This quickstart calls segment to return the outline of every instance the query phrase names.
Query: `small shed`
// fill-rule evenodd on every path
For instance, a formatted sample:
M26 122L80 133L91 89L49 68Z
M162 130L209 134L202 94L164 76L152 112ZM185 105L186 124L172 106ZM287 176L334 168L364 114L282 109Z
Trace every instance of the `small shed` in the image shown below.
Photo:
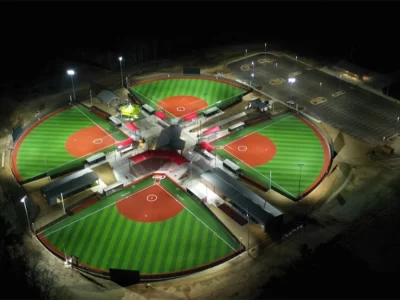
M112 101L116 101L118 103L120 98L118 95L113 92L109 90L102 90L96 97L103 102L103 103L108 105L109 107Z

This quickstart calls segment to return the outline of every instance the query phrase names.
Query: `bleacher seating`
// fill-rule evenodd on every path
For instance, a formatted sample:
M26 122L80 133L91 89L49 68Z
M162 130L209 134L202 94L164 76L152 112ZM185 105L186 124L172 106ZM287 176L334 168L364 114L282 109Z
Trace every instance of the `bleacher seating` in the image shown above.
M129 158L132 162L138 163L153 157L164 158L171 160L180 165L186 162L190 162L187 159L178 153L173 151L167 151L153 150L149 150Z

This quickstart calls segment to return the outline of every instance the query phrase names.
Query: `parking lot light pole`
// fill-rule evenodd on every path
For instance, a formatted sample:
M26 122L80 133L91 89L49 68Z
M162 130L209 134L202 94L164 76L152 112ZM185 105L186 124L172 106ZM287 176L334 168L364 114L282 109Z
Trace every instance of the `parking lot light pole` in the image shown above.
M252 78L250 82L250 86L252 86L252 82L254 79L254 73L252 73L251 76Z
M339 77L339 92L341 89L341 85L342 73Z
M75 75L75 71L71 69L69 69L68 71L67 69L67 73L70 77L71 76L72 87L73 91L74 101L76 101L75 89L74 88L73 76Z
M247 57L247 49L245 49L245 57Z
M293 83L297 80L293 77L290 77L288 80L289 84L290 82L291 90L291 97L292 95L292 87Z
M123 57L121 56L117 59L119 59L120 66L121 80L121 87L124 88L123 83L122 67L122 61Z
M320 86L320 90L322 87L322 82L320 82L320 85L319 83Z

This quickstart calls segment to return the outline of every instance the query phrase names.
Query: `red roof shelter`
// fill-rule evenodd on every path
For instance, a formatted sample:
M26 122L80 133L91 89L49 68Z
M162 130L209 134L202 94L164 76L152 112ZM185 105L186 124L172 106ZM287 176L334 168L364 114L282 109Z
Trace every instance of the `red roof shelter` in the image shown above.
M199 143L199 146L204 149L210 152L214 150L215 148L215 147L211 145L211 144L205 141L203 141Z
M204 131L203 134L206 135L220 131L220 127L219 126L216 126L212 127Z
M117 145L119 148L126 147L133 143L135 141L131 138L129 138L123 141L117 142Z
M198 116L197 112L193 112L191 113L190 113L186 115L183 117L184 121L189 121L194 119Z
M140 128L138 127L134 124L135 123L130 122L126 122L125 124L129 130L130 129L132 131L136 131Z
M156 111L155 113L155 117L156 116L162 120L164 120L168 118L162 111Z

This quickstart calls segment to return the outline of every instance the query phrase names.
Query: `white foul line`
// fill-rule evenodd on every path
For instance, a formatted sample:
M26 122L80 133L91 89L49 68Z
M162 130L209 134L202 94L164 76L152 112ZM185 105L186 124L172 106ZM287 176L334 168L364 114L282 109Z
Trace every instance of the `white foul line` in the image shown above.
M217 236L233 250L236 251L233 247L220 236L208 226L194 214L184 205L179 201L165 189L160 185L158 186L165 191L168 194L177 202L186 210L192 215L206 227Z
M60 228L53 231L48 234L43 234L47 237L58 231L63 229L73 224L86 218L103 210L104 209L116 204L117 203L121 201L125 200L130 197L147 189L153 186L154 185L151 185L147 187L142 189L141 190L129 195L129 196L126 197L116 201L102 208L83 217L68 224ZM56 225L55 223L54 227ZM49 230L51 228L50 226Z

